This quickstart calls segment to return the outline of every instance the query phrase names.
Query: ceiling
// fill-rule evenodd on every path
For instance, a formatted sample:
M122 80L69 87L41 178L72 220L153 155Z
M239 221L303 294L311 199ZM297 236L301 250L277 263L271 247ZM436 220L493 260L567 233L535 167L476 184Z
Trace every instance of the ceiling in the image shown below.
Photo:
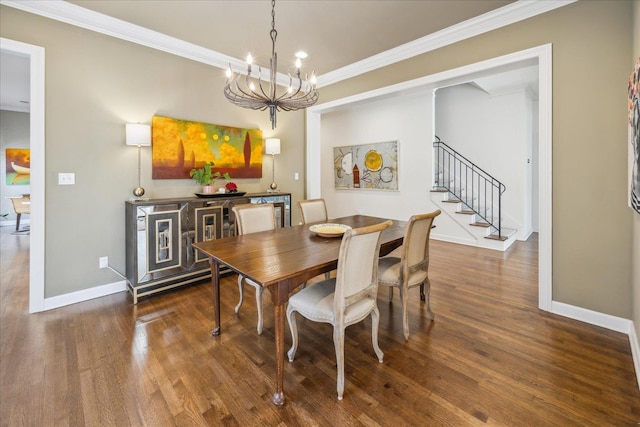
M303 64L303 72L314 71L320 76L373 56L487 13L499 13L498 9L515 2L511 0L346 0L281 0L276 2L275 15L275 26L278 35L276 45L280 73L292 68L294 53L302 49L310 55ZM271 3L265 0L206 1L198 0L162 0L150 1L112 0L73 0L66 3L137 25L216 52L234 58L244 58L250 52L258 65L267 66L271 50L269 32L271 28ZM9 104L19 111L25 107L23 101L28 98L28 72L25 79L24 66L19 57L7 58L4 52L0 58L2 83L0 95L0 105L6 109Z
M325 0L278 0L275 6L276 49L280 67L292 66L295 52L302 50L310 54L304 65L321 75L509 4L514 1L492 0L391 0L353 0L347 1ZM264 0L206 1L196 0L130 1L98 0L75 0L70 3L147 28L235 58L245 58L250 51L259 65L267 66L271 50L271 2Z

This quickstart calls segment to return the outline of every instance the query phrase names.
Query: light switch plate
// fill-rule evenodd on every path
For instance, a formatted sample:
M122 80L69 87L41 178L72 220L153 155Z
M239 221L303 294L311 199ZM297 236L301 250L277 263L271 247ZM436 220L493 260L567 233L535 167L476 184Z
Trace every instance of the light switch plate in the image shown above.
M59 173L58 176L58 184L61 185L74 185L75 183L75 173Z

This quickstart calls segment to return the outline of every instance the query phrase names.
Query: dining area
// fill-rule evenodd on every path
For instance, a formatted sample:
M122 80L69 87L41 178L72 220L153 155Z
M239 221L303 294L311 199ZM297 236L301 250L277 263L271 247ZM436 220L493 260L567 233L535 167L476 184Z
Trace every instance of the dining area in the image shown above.
M18 239L6 238L14 227L3 227L1 277L9 279L1 300L4 337L13 350L3 355L3 363L17 368L5 371L3 400L9 425L45 425L57 420L70 425L209 426L228 425L269 426L402 425L631 425L640 412L640 401L626 336L540 311L537 307L537 236L515 244L506 257L499 252L430 239L429 286L423 289L428 303L420 299L420 285L408 288L406 299L409 339L405 339L403 303L397 288L379 284L377 295L378 321L378 346L384 356L381 364L372 342L373 316L347 327L344 337L344 399L337 400L338 370L332 324L310 320L294 310L299 341L291 363L289 358L292 342L286 307L279 333L271 288L263 289L263 332L257 333L258 312L251 285L244 284L244 302L236 313L239 300L238 274L230 273L219 276L219 311L215 306L210 278L133 304L126 291L66 307L38 316L25 316L28 276L16 273L29 250ZM304 289L312 289L327 278L324 269L336 280L339 261L331 260L287 296L278 294L277 289L289 290L286 278L281 286L272 285L277 297L292 299ZM339 252L340 238L317 238L309 223L300 226L303 238ZM273 251L257 231L254 236L264 254ZM395 249L378 260L402 255L403 249ZM282 367L282 395L278 395L278 368ZM274 405L274 395L284 397L284 405ZM409 221L396 221L382 235L404 222L408 228ZM338 223L338 218L320 219L320 223ZM247 270L249 280L263 280ZM219 324L219 336L210 333ZM276 350L277 337L285 338ZM238 269L246 267L238 256Z
M390 303L396 287L399 291L398 303L403 311L403 332L405 339L409 340L408 311L408 288L420 285L420 299L425 307L424 316L430 320L434 318L429 306L429 235L439 211L412 216L407 222L363 215L356 215L329 219L323 198L296 202L302 219L301 224L285 228L276 228L272 205L267 204L234 206L233 210L237 221L238 235L223 239L194 243L194 247L208 257L211 268L214 322L211 334L215 337L221 337L224 328L221 322L221 293L228 292L221 284L221 268L225 267L238 275L239 301L234 313L239 313L244 297L244 284L248 283L255 289L257 312L257 334L263 333L263 300L270 300L273 307L273 330L275 345L275 390L272 396L272 403L277 406L285 405L285 334L287 322L291 333L292 345L287 354L289 362L293 363L298 343L296 313L307 320L332 324L337 367L337 399L343 400L345 377L344 372L345 358L344 343L346 327L371 317L371 341L377 362L383 363L383 353L378 344L379 311L377 305L379 283L388 289ZM299 342L304 345L304 332Z

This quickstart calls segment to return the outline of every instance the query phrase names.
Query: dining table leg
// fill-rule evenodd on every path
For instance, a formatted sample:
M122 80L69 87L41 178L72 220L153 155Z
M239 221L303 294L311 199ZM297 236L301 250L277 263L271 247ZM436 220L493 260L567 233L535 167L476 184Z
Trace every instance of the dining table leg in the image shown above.
M209 261L211 268L211 277L213 290L214 306L214 328L211 333L214 336L219 336L221 332L220 323L220 295L219 272L219 263L212 258L210 258Z
M273 403L277 406L283 406L285 402L285 396L283 387L284 379L284 362L285 352L284 345L285 317L285 304L275 304L274 307L275 334L276 356L276 390L273 395Z

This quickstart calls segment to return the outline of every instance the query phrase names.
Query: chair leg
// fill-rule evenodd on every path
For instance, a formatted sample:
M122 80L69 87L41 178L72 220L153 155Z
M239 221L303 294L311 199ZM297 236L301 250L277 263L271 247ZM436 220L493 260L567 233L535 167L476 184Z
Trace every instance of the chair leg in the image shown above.
M239 296L239 302L235 308L235 313L238 313L243 303L244 285L244 279L242 275L238 276Z
M408 303L408 289L400 286L399 291L402 304L403 320L403 328L405 340L408 341L410 333L409 334Z
M391 286L389 286L389 302L391 302L393 298L393 287Z
M297 348L298 344L298 336L296 320L295 315L295 311L287 309L286 315L290 328L292 339L292 345L290 349L287 354L288 356L289 362L293 362Z
M423 300L427 301L426 302L426 310L428 317L430 320L434 320L434 315L431 310L430 307L430 282L428 278L421 286L421 292L426 286L426 296L424 290L421 296L424 296Z
M344 391L344 339L345 333L344 329L339 328L334 326L334 330L333 337L336 357L337 367L337 390L338 400L342 400Z
M258 317L257 326L257 331L259 335L262 333L263 327L263 311L262 302L263 288L261 287L257 287L256 290L256 301Z
M16 223L16 231L19 231L19 227L21 216L21 214L19 213L17 214Z
M384 362L383 361L384 354L379 346L378 339L379 319L380 317L378 307L377 309L377 305L372 312L372 342L374 350L377 356L380 363Z

